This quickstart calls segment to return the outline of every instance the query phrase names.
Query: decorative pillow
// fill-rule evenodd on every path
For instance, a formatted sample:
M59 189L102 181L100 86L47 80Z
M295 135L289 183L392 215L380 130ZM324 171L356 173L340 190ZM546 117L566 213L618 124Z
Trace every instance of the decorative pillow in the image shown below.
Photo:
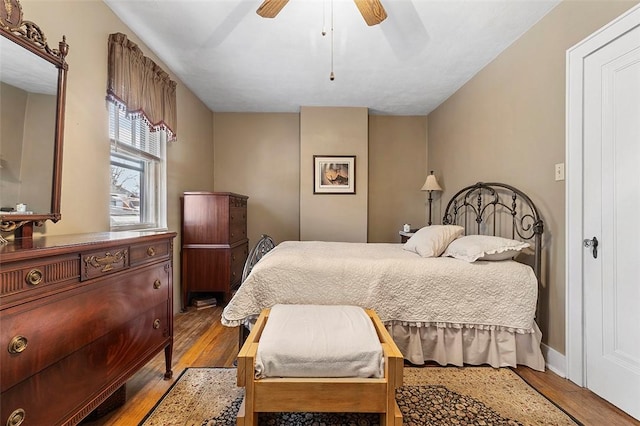
M530 246L530 244L510 239L495 236L477 235L470 235L461 237L450 243L442 255L447 256L471 262L478 260L490 260L494 261L501 260L506 260L511 258L518 254L518 252Z
M404 244L403 249L414 252L423 257L436 257L440 256L449 244L464 232L464 227L455 225L432 225L420 229Z

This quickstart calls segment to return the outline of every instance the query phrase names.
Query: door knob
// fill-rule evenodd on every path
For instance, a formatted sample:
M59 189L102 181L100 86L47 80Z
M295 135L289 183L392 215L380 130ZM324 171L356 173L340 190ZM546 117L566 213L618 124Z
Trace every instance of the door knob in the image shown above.
M597 258L598 251L597 250L599 242L598 241L596 237L595 236L591 239L584 239L583 241L584 247L591 247L592 251L593 259Z

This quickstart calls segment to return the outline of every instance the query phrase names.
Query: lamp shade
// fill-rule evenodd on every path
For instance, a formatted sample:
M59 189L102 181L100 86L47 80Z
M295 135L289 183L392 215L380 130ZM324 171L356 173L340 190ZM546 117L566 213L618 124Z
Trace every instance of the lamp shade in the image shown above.
M429 175L428 175L424 184L422 188L420 189L423 191L442 191L442 189L438 183L436 177L433 173L433 171L431 171Z

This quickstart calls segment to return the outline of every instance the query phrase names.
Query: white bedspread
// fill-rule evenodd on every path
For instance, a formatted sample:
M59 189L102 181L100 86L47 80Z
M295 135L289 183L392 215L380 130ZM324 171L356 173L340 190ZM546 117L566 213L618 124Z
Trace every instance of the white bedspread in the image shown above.
M260 338L256 356L255 369L255 378L272 377L359 377L364 378L384 376L384 361L381 344L370 318L362 308L354 306L278 305L273 306Z
M223 311L222 324L229 326L247 324L259 314L262 309L279 304L354 305L374 309L386 325L397 322L407 325L508 330L523 333L533 333L535 311L537 300L537 279L530 267L511 260L501 261L479 261L472 263L452 258L423 258L414 253L403 250L401 244L320 242L312 241L303 242L289 241L280 244L260 260Z

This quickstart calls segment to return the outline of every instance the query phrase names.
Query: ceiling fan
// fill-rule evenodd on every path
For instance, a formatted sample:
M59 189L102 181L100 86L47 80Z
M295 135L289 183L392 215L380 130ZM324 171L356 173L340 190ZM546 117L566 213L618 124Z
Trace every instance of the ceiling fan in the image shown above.
M387 19L387 14L380 1L381 0L354 0L354 1L365 21L370 26L376 25ZM265 0L255 12L259 15L266 18L274 18L288 2L290 0Z

